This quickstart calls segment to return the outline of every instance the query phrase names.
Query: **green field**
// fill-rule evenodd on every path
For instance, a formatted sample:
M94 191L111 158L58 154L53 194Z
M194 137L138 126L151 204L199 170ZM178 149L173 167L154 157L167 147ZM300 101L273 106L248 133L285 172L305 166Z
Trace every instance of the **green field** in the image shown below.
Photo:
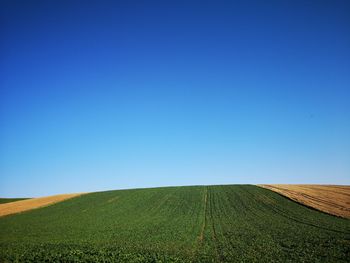
M249 185L233 185L231 186L209 186L175 187L100 192L88 194L47 207L16 215L0 218L0 262L14 262L18 261L35 262L55 262L59 261L68 262L319 262L350 262L350 220L335 217L304 207L269 190Z
M0 204L2 204L12 202L23 200L30 199L28 198L0 198Z

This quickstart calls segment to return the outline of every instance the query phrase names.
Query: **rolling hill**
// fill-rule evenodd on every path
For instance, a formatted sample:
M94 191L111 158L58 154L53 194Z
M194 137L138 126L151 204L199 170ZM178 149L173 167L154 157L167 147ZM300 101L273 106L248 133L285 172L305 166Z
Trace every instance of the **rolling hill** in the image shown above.
M348 262L350 255L350 220L329 215L309 208L292 201L270 190L250 185L229 185L225 186L201 186L156 188L99 192L86 194L46 207L14 215L10 215L0 218L0 262L24 261L29 262L55 261L76 262L296 262Z

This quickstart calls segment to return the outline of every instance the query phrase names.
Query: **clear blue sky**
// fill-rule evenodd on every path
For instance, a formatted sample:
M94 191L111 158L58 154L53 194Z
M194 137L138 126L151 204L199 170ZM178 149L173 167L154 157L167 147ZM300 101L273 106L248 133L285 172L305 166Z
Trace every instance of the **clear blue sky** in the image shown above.
M2 0L0 6L0 105L0 196L38 196L58 193L173 185L259 183L313 183L350 184L350 1L344 1L74 1L26 1Z

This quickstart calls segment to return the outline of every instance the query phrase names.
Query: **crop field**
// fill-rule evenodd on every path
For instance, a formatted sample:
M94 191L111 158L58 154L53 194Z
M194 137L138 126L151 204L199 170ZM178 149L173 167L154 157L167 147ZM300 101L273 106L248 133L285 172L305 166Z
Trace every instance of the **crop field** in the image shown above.
M62 195L58 195L43 197L27 199L7 199L12 201L0 203L0 216L4 216L8 215L22 212L42 207L46 206L51 205L58 202L81 195L82 194L60 194Z
M263 187L271 190L281 194L291 199L307 206L312 207L321 211L338 216L344 217L350 219L350 186L324 185L285 185L260 185Z
M0 217L0 262L125 262L349 262L350 254L350 220L333 216L305 207L270 190L250 185L231 185L227 186L201 186L156 188L99 192L86 194L46 207L14 215Z
M29 199L27 198L0 198L0 204L3 204L12 202L24 200Z

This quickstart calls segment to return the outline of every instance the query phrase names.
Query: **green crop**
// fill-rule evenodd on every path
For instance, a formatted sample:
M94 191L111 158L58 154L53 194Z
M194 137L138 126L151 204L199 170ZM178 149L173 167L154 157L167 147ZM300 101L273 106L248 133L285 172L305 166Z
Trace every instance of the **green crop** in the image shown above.
M112 191L87 194L44 208L0 218L0 262L187 262L348 262L350 255L350 220L334 217L302 206L269 190L249 185L234 185L230 186L208 186L176 187Z
M0 204L2 204L12 202L24 200L28 199L30 198L0 198Z

